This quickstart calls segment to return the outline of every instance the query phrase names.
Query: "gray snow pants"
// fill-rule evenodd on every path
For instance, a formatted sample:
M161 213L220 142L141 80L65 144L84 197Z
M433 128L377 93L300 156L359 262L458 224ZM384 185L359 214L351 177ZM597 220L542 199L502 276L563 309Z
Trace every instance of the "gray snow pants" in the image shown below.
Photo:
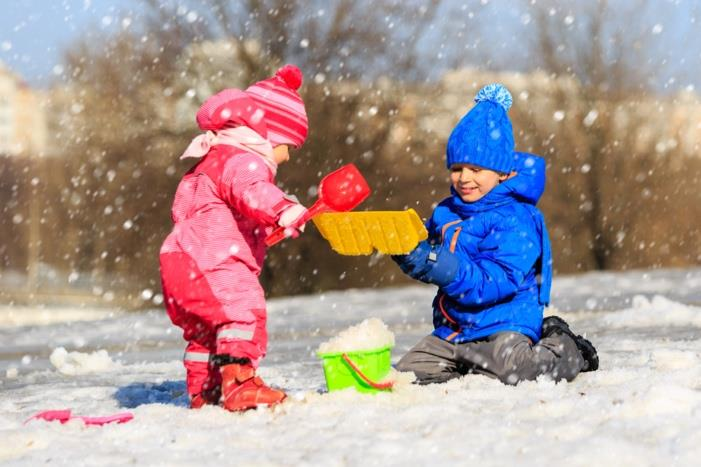
M419 384L441 383L471 373L483 374L500 380L506 384L514 385L523 380L533 380L542 375L548 375L556 381L563 379L571 382L583 367L584 361L572 338L566 335L555 335L540 340L537 344L533 345L527 336L514 332L500 332L477 341L455 344L432 335L424 338L404 355L396 365L396 369L403 372L414 372Z

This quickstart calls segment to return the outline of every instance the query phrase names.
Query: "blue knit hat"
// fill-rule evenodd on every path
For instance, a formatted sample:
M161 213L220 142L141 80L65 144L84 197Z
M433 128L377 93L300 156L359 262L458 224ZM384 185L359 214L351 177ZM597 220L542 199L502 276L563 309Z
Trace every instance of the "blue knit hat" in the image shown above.
M514 143L512 126L507 114L512 102L512 97L508 90L502 84L494 83L483 87L477 94L474 100L476 104L458 123L449 137L447 147L447 168L460 163L471 164L505 174L512 171L514 163Z

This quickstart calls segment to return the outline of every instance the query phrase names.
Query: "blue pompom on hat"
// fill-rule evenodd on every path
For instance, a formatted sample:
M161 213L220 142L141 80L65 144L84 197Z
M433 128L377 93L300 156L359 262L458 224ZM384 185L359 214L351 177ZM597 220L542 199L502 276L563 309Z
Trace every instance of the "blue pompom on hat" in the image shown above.
M451 133L447 146L447 168L460 163L471 164L498 172L507 174L512 171L514 164L514 143L512 126L507 113L513 101L510 93L502 84L494 83L481 88L474 100L476 104L458 123Z

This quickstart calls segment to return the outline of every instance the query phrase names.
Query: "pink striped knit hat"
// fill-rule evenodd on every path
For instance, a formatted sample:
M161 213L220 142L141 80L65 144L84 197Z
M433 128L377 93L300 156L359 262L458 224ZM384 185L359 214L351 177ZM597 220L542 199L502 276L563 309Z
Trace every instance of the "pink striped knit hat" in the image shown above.
M230 88L223 90L207 99L197 112L196 121L201 129L207 131L217 131L226 128L246 126L254 130L264 138L267 138L267 127L263 117L264 113L250 95L238 89Z
M226 89L207 99L197 113L197 123L202 130L216 131L228 127L247 126L268 140L274 146L285 144L300 148L305 141L308 130L308 121L303 101L297 91L302 83L302 73L295 65L286 65L277 71L273 77L254 84L244 91L233 89Z
M295 65L285 65L277 71L273 77L254 84L247 88L245 92L251 96L264 112L264 119L267 126L267 139L274 145L287 144L298 148L302 146L306 138L308 130L308 121L303 101L297 91L302 83L302 73Z

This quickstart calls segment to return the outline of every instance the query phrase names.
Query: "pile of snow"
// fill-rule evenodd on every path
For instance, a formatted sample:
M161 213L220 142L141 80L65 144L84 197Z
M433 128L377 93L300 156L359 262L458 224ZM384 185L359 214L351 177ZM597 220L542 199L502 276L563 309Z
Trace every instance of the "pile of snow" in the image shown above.
M701 327L701 308L676 302L660 295L656 295L649 299L641 295L635 295L632 300L632 307L604 317L603 321L612 328L629 328L634 327L639 328L659 326L687 326Z
M106 350L102 349L91 353L73 352L69 352L63 347L57 347L51 354L49 359L52 365L61 373L67 375L81 375L93 373L98 373L115 368L119 365L113 361Z
M347 328L328 341L321 344L318 349L319 354L325 354L379 349L390 346L394 346L395 340L394 335L388 328L383 321L377 318L369 318L354 326Z

